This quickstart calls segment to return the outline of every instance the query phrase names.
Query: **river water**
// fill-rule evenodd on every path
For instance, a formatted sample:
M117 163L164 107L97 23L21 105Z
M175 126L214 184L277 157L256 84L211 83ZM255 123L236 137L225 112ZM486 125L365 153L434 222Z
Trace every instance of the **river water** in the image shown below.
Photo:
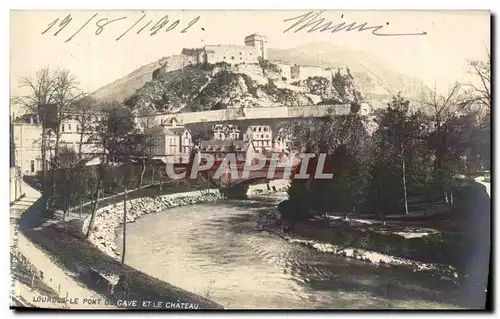
M434 276L415 273L409 269L370 265L363 262L315 250L297 243L291 243L280 237L255 227L259 212L273 209L283 198L278 195L244 200L231 200L180 207L154 214L145 215L127 227L127 264L152 276L184 289L208 298L230 309L287 309L392 308L422 309L437 308L456 308L446 285ZM116 241L121 251L121 239L119 235Z

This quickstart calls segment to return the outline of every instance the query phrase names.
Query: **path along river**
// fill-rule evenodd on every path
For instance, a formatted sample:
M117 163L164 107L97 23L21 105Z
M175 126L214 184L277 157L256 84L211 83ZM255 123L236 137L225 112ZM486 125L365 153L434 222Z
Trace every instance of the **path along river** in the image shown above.
M157 278L189 291L199 294L221 304L230 309L282 309L305 308L309 309L368 308L456 308L446 288L446 284L433 276L416 273L406 269L370 265L363 262L318 251L297 243L291 243L276 235L256 227L259 212L273 209L283 197L275 195L244 200L231 200L180 207L159 213L146 215L127 227L127 250L126 263ZM117 244L121 251L121 236L117 236Z

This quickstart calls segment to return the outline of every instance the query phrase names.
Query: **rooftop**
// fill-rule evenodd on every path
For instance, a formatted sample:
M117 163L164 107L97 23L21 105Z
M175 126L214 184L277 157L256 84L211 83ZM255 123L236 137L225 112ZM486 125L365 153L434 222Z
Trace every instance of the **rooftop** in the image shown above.
M231 145L234 145L237 151L238 150L245 151L248 147L248 141L236 140L209 140L205 141L201 141L200 144L200 150L209 151L227 151Z

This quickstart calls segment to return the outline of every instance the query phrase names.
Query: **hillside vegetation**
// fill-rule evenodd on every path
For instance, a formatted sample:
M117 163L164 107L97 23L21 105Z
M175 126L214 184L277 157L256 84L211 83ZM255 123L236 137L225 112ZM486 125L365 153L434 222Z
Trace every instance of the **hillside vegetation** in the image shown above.
M267 106L299 106L320 104L343 104L360 103L364 99L352 76L338 71L332 71L331 77L311 77L303 81L289 81L277 65L267 60L262 60L257 64L250 64L230 65L226 63L189 65L177 70L167 70L160 68L153 72L153 78L126 100L125 104L134 109L147 109L174 112L191 112L231 108Z

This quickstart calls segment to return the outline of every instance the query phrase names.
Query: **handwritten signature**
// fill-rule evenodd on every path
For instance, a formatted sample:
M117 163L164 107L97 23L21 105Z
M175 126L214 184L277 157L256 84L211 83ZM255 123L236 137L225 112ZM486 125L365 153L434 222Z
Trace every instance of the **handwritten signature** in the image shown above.
M140 34L142 31L149 32L150 36L156 35L161 31L168 32L173 30L181 23L179 19L170 22L167 14L153 24L153 20L150 20L136 31L136 34ZM48 28L41 33L42 35L47 33L55 27L57 30L52 34L57 37L73 20L71 14L66 15L63 19L57 18L48 24ZM106 26L118 21L128 19L127 15L113 19L105 17L95 21L95 35L100 35ZM90 23L98 17L98 13L95 13L82 24L78 30L65 40L65 43L70 42L78 34ZM143 12L143 14L140 18L136 20L119 36L114 40L118 41L126 35L144 19L148 15ZM184 33L200 20L200 16L198 16L192 20L179 32ZM152 23L153 25L149 27Z
M317 31L321 32L330 31L332 34L344 30L348 32L357 30L359 32L370 30L372 30L372 34L378 36L414 36L427 35L427 32L411 33L379 33L378 31L384 28L385 25L367 26L367 22L356 25L358 22L354 22L347 24L344 22L334 25L333 26L331 21L325 22L325 18L319 18L324 11L315 12L311 11L304 14L283 20L285 22L299 20L282 32L285 33L296 27L294 34L309 27L311 28L306 31L310 33Z

